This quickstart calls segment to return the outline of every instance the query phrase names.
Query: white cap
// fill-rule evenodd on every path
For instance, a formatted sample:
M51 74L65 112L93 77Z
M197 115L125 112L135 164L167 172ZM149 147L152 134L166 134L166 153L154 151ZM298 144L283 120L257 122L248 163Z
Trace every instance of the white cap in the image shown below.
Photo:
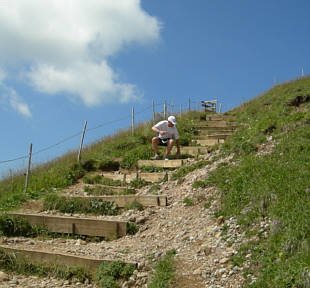
M172 123L174 125L176 125L177 124L175 116L169 116L168 119L168 121Z

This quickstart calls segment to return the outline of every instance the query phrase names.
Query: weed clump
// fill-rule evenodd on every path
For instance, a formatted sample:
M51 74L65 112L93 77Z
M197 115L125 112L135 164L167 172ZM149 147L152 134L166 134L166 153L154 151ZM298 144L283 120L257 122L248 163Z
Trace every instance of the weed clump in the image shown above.
M138 227L135 223L131 222L127 222L127 233L130 235L134 235L138 232L139 228Z
M57 195L53 194L50 194L45 197L43 204L43 210L57 210L63 213L70 213L72 214L77 213L81 213L86 214L90 213L98 215L118 215L120 211L116 205L114 201L103 201L99 199L94 199L72 198L72 199Z
M90 272L81 267L68 267L60 265L54 265L42 264L38 265L30 263L27 259L20 257L22 256L16 257L15 253L11 252L7 252L0 247L0 265L3 270L26 275L37 275L41 277L54 277L67 280L76 279L83 284L87 280L92 282L92 276Z
M141 188L145 186L149 185L149 182L146 181L142 179L138 178L139 179L135 179L130 182L130 186L134 188Z
M86 176L83 177L83 182L86 184L98 184L110 186L122 186L122 181L118 180L114 180L112 179L106 178L100 175L96 175L92 177Z
M131 275L132 275L136 268L134 264L129 264L119 261L115 261L117 262L102 262L102 263L99 268L98 275L98 276L100 287L107 288L119 288L118 280L128 280Z
M185 176L189 173L192 172L197 169L200 169L206 166L209 162L205 160L203 160L189 166L180 167L177 171L178 172L173 173L171 177L171 180L176 180L181 178Z
M191 198L187 197L185 197L183 201L183 202L185 205L186 206L193 206L194 204L193 200Z
M154 268L155 271L148 286L150 288L157 288L159 287L164 288L168 288L175 277L174 268L175 263L174 258L176 251L173 249L166 253L166 255L164 258L160 259Z
M98 165L98 169L102 171L117 171L119 169L120 165L120 163L111 159L102 159L104 160L100 160Z
M38 226L32 225L29 223L25 217L10 215L6 214L2 214L1 216L0 214L0 235L10 237L16 237L20 236L27 237L35 237L42 233L47 232L47 230Z

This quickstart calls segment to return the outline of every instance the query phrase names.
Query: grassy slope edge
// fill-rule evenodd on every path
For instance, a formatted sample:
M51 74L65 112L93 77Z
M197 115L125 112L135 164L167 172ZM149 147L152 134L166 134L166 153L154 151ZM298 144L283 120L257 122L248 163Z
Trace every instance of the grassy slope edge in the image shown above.
M266 93L250 101L230 112L230 114L235 115L241 126L231 139L222 146L222 155L235 154L232 162L236 165L224 165L212 173L209 178L205 180L205 185L216 185L221 192L222 206L218 214L227 217L233 216L238 218L249 238L248 242L241 247L239 255L233 260L234 264L242 265L247 262L246 256L250 253L250 263L244 270L244 275L247 280L247 287L299 287L310 287L310 129L310 78L305 78L281 85L275 87ZM271 221L267 238L255 228L255 224L266 218Z

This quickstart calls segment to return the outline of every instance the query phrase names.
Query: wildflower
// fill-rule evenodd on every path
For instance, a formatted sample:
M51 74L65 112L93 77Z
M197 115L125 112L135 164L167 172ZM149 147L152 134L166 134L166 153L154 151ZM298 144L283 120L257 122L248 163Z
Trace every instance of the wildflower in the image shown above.
M229 179L227 179L226 178L225 183L229 183Z
M308 189L307 187L305 191L307 194L310 190L309 186Z

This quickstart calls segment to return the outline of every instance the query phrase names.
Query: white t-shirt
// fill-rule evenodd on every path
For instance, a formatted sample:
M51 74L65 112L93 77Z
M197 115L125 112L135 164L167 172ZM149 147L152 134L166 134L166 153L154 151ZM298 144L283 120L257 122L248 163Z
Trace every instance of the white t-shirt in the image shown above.
M171 127L168 126L168 121L166 120L164 120L159 122L154 126L157 128L161 131L165 131L168 132L164 135L160 135L159 133L159 138L164 139L170 138L179 139L179 135L177 130L175 126Z

